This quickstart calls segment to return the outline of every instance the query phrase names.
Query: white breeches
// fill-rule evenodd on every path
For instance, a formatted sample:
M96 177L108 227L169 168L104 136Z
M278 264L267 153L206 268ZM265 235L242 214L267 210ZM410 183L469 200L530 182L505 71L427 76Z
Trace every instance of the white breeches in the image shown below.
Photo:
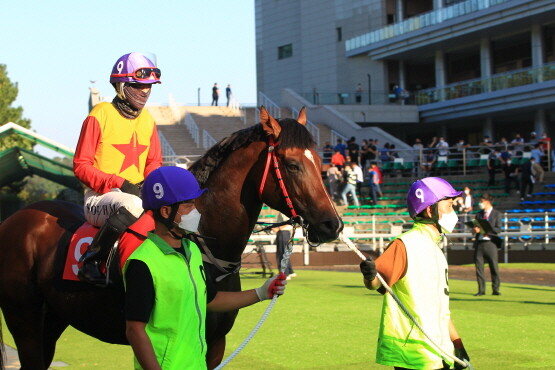
M123 192L117 188L113 188L110 192L103 194L99 194L90 189L86 190L85 195L85 204L84 211L86 220L91 224L98 227L102 226L108 217L119 208L123 206L132 214L136 217L139 218L143 212L142 201L138 196Z

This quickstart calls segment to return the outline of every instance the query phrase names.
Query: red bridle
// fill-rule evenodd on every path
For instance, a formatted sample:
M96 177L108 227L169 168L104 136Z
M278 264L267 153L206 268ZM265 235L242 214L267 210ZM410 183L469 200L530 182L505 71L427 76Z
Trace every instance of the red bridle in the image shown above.
M288 193L282 177L277 158L275 154L275 150L279 143L275 143L273 135L269 139L268 152L267 159L259 191L259 197L262 198L262 195L266 181L270 166L270 163L273 159L274 168L276 176L286 202L286 203L290 210L291 214L291 218L296 218L297 214Z

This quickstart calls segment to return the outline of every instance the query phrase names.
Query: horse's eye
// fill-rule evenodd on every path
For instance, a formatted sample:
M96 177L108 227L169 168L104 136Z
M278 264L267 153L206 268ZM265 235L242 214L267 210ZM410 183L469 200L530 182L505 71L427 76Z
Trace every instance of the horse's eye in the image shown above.
M288 165L287 163L287 169L292 172L296 172L300 170L300 168L297 164L293 163L289 163Z

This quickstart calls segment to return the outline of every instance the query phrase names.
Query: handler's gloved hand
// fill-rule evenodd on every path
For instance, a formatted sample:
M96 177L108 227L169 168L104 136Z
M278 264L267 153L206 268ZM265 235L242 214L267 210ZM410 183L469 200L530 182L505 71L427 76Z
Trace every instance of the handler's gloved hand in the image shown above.
M127 193L134 195L140 198L141 196L141 186L137 185L138 184L133 184L126 180L125 179L121 187L121 191Z
M362 274L367 281L371 281L376 277L377 273L377 271L375 263L372 257L368 256L364 262L363 260L360 264L360 269L362 273Z
M469 362L470 360L468 355L465 349L461 339L460 338L453 341L455 356L461 360ZM455 362L455 369L457 370L461 370L466 368L459 364L459 363Z
M260 287L255 289L255 291L260 301L261 301L273 298L275 294L280 295L284 294L285 286L287 283L286 279L286 275L282 272L275 276L270 278Z

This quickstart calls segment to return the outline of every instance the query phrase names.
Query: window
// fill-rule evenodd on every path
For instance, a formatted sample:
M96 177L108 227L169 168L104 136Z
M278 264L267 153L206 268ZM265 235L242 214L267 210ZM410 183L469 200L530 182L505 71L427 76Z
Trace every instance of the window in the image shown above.
M287 58L292 57L293 53L292 44L288 44L286 45L285 45L278 47L278 59L283 59Z
M342 40L342 29L341 27L337 27L336 30L337 38L337 42L341 42Z

